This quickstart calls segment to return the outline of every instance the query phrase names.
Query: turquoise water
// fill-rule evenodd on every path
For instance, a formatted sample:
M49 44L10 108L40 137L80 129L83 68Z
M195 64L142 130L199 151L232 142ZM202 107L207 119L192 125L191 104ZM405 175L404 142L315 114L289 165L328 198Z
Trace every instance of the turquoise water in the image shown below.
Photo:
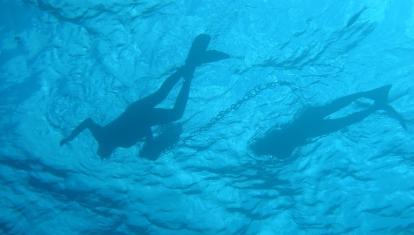
M278 1L264 0L205 1L199 0L155 1L0 0L0 209L0 234L298 234L414 234L414 100L414 1L370 0L361 1L299 0ZM127 148L118 148L106 159L97 154L98 143L87 130L65 146L59 146L59 141L83 120L90 117L99 124L107 124L123 113L129 104L156 91L166 78L184 63L194 38L203 33L211 36L210 48L228 53L230 58L198 67L192 80L189 99L183 116L174 123L176 130L183 131L171 146L154 158L143 157L143 141ZM405 125L383 107L371 109L375 104L367 97L360 97L322 120L343 118L363 110L370 110L366 117L330 132L321 132L324 123L305 115L310 107L325 107L342 98L384 86L392 84L387 101L404 120ZM272 154L257 154L252 147L255 141L266 137ZM182 84L181 80L159 108L171 108ZM272 134L278 130L290 130L289 139ZM151 130L156 137L168 127L155 126ZM280 150L290 144L294 146L291 152L282 155Z

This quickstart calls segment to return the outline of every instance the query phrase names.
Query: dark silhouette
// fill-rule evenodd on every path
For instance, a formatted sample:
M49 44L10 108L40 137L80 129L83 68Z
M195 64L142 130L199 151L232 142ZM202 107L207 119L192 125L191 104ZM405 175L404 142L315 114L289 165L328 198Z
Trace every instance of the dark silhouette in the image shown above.
M173 147L179 140L180 136L182 132L182 123L171 123L161 127L162 130L160 134L154 138L151 142L147 142L140 151L140 156L147 159L151 160L155 160L165 151Z
M178 138L177 132L172 132L175 137L171 138L163 136L160 138L153 138L151 126L167 124L175 121L181 118L185 109L189 95L190 87L194 72L197 66L207 63L229 58L225 53L213 50L206 50L210 41L210 35L202 34L195 38L187 57L185 64L169 77L166 80L156 92L148 96L129 105L123 113L117 118L105 126L97 125L90 117L82 122L72 131L70 135L62 140L59 144L63 145L72 140L84 130L89 129L98 143L98 149L97 153L102 157L108 157L118 147L122 147L126 148L134 145L139 141L145 141L144 149L144 153L160 153L160 148L166 147L160 142L170 143L171 139ZM175 103L173 109L163 109L154 107L164 100L180 78L184 78L184 81Z
M340 130L348 126L361 121L374 112L378 110L384 110L392 117L398 120L403 127L406 128L404 119L388 104L388 94L391 86L387 85L379 88L364 92L357 93L339 98L326 105L317 107L311 107L307 109L292 122L279 129L274 128L269 130L264 136L254 140L250 147L253 152L258 155L272 155L278 157L288 157L296 148L304 145L314 138ZM375 101L368 108L341 118L331 119L328 116L344 108L360 98L367 98Z

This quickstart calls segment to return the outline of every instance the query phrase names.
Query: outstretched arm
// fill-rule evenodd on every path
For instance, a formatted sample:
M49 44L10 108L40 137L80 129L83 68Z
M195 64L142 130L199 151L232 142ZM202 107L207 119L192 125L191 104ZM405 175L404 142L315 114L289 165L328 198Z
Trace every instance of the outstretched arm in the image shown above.
M88 129L90 130L95 138L95 139L99 140L101 131L100 130L102 127L95 123L91 118L88 118L83 121L73 130L69 136L65 138L60 141L60 145L62 146L66 144L72 140L80 134L83 130Z

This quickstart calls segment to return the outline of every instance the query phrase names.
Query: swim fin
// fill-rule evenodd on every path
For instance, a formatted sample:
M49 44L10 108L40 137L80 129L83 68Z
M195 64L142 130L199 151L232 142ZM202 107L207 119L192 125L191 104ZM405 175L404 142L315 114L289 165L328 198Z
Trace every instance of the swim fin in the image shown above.
M205 34L200 34L195 38L193 42L190 50L187 57L185 64L190 67L195 67L205 63L208 63L217 61L229 58L230 56L226 53L215 50L207 50L208 46L210 42L211 38L209 35Z
M396 119L400 124L403 128L403 129L407 130L407 126L406 122L407 122L400 113L399 113L390 105L386 105L381 107L381 109L385 111L390 117Z
M186 60L186 65L198 66L200 59L207 49L208 46L211 39L210 35L204 34L200 34L194 39Z
M395 110L388 102L388 98L389 92L391 88L391 85L387 85L380 87L370 91L368 91L369 97L375 100L375 104L374 105L378 107L378 109L384 110L390 117L396 119L405 130L407 130L406 120L404 119L402 115Z
M387 105L388 101L388 97L390 89L391 89L391 85L386 85L381 87L380 87L367 92L368 95L367 96L375 101L375 104L379 106L383 105Z
M205 52L203 57L201 63L208 63L213 62L230 58L231 57L227 54L226 53L215 50L209 50Z

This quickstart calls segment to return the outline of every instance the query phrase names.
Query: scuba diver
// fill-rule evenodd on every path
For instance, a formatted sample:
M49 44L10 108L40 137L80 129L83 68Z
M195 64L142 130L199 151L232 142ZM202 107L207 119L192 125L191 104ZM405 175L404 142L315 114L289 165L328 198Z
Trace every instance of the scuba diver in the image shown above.
M388 95L391 85L387 85L379 88L368 91L353 94L339 98L326 105L317 107L312 107L308 108L302 113L292 122L281 128L273 128L266 132L264 136L255 139L250 145L250 149L257 155L270 155L278 157L289 157L296 148L304 145L314 138L332 133L342 129L348 126L361 121L371 114L378 110L384 110L393 118L399 121L402 127L406 129L405 121L400 114L397 113L394 108L388 104ZM334 119L328 118L328 116L344 108L360 98L367 98L375 102L367 108L344 117Z
M79 135L83 130L88 129L92 134L98 143L98 147L97 154L103 158L109 157L114 150L119 147L127 148L133 146L139 141L145 141L144 148L151 149L157 148L151 128L152 126L168 124L178 120L182 117L188 100L191 82L196 68L201 65L206 63L213 62L229 58L229 56L225 53L214 50L206 50L210 41L210 35L202 34L196 37L193 42L184 65L177 69L177 71L167 78L161 86L156 92L129 105L123 113L117 118L105 126L101 126L95 122L90 118L85 119L71 132L69 136L61 140L60 145L65 145ZM169 109L155 108L155 106L162 102L168 95L172 89L181 78L185 79L177 97L173 108Z

